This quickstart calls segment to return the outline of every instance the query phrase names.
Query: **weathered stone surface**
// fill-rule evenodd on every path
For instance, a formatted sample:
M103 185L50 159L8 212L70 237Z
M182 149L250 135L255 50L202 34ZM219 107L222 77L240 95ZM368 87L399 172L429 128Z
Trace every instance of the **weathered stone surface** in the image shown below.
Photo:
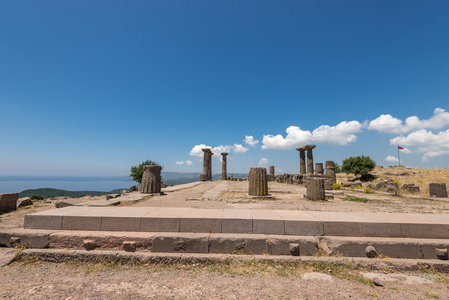
M19 194L17 193L3 193L5 194L0 194L0 212L4 212L9 211L16 210L16 205L17 201L19 198Z
M137 186L133 185L134 186L131 186L129 190L130 192L134 192L137 191Z
M399 189L399 185L391 179L387 179L389 180L384 180L376 184L376 190L381 190L389 192L393 192L398 190Z
M311 177L307 178L307 193L306 195L307 199L315 201L321 200L325 200L325 192L324 183L325 179L323 178L322 178Z
M330 176L331 179L329 183L331 188L333 183L334 185L337 181L336 180L335 165L334 161L333 161L330 160L325 162L326 174L326 175ZM328 189L328 187L325 188ZM329 189L331 189L330 187Z
M317 163L316 162L315 167L316 174L324 174L323 163Z
M227 157L228 153L224 153L226 152L222 153L221 152L222 158L222 173L221 180L227 180Z
M270 169L270 174L268 176L268 181L274 181L275 179L275 167L273 166L268 167L270 168L269 171Z
M306 174L306 169L305 154L305 150L302 146L302 148L297 148L296 150L300 152L300 174Z
M307 150L307 174L314 174L313 156L312 149L314 148L311 148Z
M280 183L297 184L302 184L303 182L303 175L297 174L280 174L275 177L275 181Z
M446 184L444 183L429 183L429 193L431 197L448 197L446 186Z
M204 152L203 165L203 172L200 176L200 181L207 181L212 180L212 157L213 153L212 153L211 149L207 148L202 148L204 149L200 149Z
M263 196L268 195L268 184L267 177L266 168L250 168L249 177L248 176L249 182L249 188L248 193L249 195L258 196Z
M124 241L123 243L123 247L125 251L130 252L135 252L136 250L136 242L134 241Z
M33 204L32 200L28 197L23 197L25 198L21 198L17 200L17 208L31 205Z
M55 202L55 207L57 208L61 208L69 206L73 206L74 204L74 203L67 201L59 200Z
M87 240L84 240L83 243L83 247L87 250L93 250L98 247L97 246L94 240L90 240L91 239Z
M405 190L406 190L411 193L418 193L420 190L419 186L415 186L414 184L405 184L401 187Z
M140 190L141 193L145 194L160 193L161 191L161 166L154 165L150 166L151 165L145 165L144 168Z
M366 254L368 258L374 258L378 256L378 254L376 250L373 246L367 246L365 250Z
M438 259L447 260L449 259L448 253L448 249L446 248L440 249L442 248L435 248L436 253L436 257L437 255Z

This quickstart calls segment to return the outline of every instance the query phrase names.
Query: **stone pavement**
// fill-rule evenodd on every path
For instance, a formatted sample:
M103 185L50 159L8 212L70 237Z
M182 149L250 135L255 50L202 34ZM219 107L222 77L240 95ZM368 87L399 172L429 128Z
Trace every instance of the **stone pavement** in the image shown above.
M416 214L382 213L332 212L313 211L221 209L200 209L185 207L181 208L171 207L88 207L73 206L30 214L25 216L24 229L70 230L111 231L160 232L225 233L275 234L282 235L320 236L382 237L417 238L449 239L449 214Z

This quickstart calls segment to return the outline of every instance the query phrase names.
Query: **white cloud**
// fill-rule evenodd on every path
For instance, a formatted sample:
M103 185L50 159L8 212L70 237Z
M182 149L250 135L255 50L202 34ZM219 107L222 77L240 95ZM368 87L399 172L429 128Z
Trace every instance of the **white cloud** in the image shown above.
M392 116L388 114L384 114L373 120L369 123L368 130L376 130L383 133L405 133L410 131L414 131L427 128L435 129L439 129L449 125L449 113L445 109L439 108L434 109L434 115L429 119L425 120L421 120L416 116L411 116L406 119L405 122Z
M395 118L389 114L382 114L382 115L375 119L370 122L368 126L368 130L376 130L383 133L401 133L405 132L405 130L402 124L402 120Z
M390 162L396 163L398 162L398 158L397 158L393 156L387 156L385 160L385 161Z
M180 165L184 164L184 161L176 161L177 166L178 165Z
M299 126L291 126L286 129L287 134L285 138L279 134L275 136L271 135L264 135L262 142L263 144L262 149L268 149L291 150L313 141L319 143L324 143L340 145L344 145L356 141L358 137L354 134L361 132L363 125L357 121L344 121L335 126L322 125L314 130L313 132L301 130Z
M256 147L254 146L260 142L258 140L254 140L254 137L252 136L246 136L245 134L245 137L244 142L249 145L253 147Z
M242 146L244 145L238 144L234 144L233 148L234 152L240 153L244 153L248 151L249 149L249 148Z
M261 158L261 159L258 164L258 166L264 166L268 164L268 159L266 158Z
M193 162L189 160L186 160L185 164L186 162L186 166L187 164L189 166L193 164Z
M230 151L233 147L228 145L221 145L213 148L212 149L213 154L219 156L224 152L229 153Z
M402 148L404 149L400 149L400 152L408 154L412 153L413 152L409 149L405 147Z
M310 142L313 134L309 131L305 131L301 130L299 126L291 126L286 129L287 136L285 138L279 134L275 136L271 135L264 135L262 142L263 144L262 149L271 149L288 150L292 150Z
M357 121L352 121L348 122L344 121L333 127L327 125L323 125L319 127L312 132L312 139L314 142L341 145L345 145L352 142L356 141L357 137L354 133L361 132L362 124Z
M401 136L390 139L390 144L392 145L411 146L418 147L415 152L424 153L422 160L427 162L430 157L434 157L449 154L449 129L445 131L441 131L436 134L433 133L424 129L420 129L422 130L415 131L406 136Z
M203 158L204 154L204 152L200 149L207 148L211 149L212 147L204 145L206 144L201 144L199 145L195 145L190 152L190 153L191 156L195 156L199 158Z

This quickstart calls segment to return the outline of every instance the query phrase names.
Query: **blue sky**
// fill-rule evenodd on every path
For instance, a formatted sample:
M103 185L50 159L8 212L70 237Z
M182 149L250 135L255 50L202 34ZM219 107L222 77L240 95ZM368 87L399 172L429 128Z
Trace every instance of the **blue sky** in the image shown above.
M228 172L247 172L250 167L275 165L278 173L298 173L299 160L296 148L308 143L317 144L314 154L315 162L334 160L339 163L349 156L368 155L381 165L396 165L397 145L402 145L401 164L414 167L449 167L449 1L435 1L300 1L41 1L0 1L0 175L128 175L130 167L148 159L159 162L166 171L201 172L202 164L198 149L203 145L213 148L216 153L228 150ZM213 173L221 171L220 155L213 155Z

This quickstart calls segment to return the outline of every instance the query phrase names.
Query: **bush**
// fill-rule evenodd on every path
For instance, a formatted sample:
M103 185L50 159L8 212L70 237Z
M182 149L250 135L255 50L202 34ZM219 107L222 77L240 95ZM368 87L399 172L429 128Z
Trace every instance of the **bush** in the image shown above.
M44 200L45 198L44 196L38 195L33 195L29 198L32 200Z
M332 183L332 188L335 190L340 190L342 186L341 184L335 183L333 185Z
M365 194L370 194L374 193L374 190L373 190L369 188L365 188L364 191Z
M144 170L144 165L158 165L159 167L159 164L153 161L149 160L148 160L144 162L143 162L137 166L132 166L131 169L130 178L131 176L133 180L139 183L141 183Z
M360 175L365 174L372 170L376 165L376 164L369 156L365 156L361 155L363 156L351 157L350 157L344 160L341 168L343 172L348 173L352 173L356 175Z

